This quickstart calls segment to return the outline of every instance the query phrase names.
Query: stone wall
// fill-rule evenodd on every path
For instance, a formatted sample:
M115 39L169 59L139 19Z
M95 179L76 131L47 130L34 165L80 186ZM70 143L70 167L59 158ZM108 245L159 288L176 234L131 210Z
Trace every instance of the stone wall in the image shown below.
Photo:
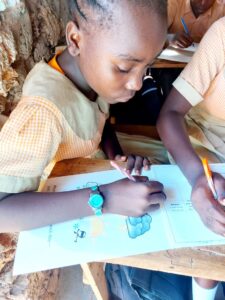
M64 34L65 26L69 16L67 1L59 0L25 0L7 0L0 2L6 4L0 4L0 10L5 9L0 12L0 76L0 112L4 114L9 114L20 98L21 92L21 88L27 72L31 69L34 64L44 58L48 59L54 51L55 46L64 42Z
M34 64L43 58L47 59L54 53L54 49L56 45L64 44L64 33L65 25L69 18L69 14L67 1L59 0L0 0L0 127L16 105L20 99L22 86L25 78L27 74ZM39 300L55 299L59 274L59 270L53 270L46 272L41 272L33 274L14 277L12 275L12 269L13 261L17 239L17 234L0 234L0 300L13 299L23 300L24 299Z

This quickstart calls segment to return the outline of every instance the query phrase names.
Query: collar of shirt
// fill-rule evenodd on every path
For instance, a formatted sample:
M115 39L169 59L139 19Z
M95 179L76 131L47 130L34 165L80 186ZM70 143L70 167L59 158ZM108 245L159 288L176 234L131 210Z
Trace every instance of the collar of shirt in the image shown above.
M107 115L109 111L109 104L100 97L98 96L96 100L96 102L101 112ZM62 69L59 65L57 61L57 56L63 51L59 52L55 55L54 56L48 63L49 67L50 66L57 71L64 75L65 75L64 71ZM79 91L78 89L79 93L82 93Z
M62 52L58 52L48 63L49 67L50 66L62 74L65 75L64 71L62 69L59 65L57 61L57 56Z

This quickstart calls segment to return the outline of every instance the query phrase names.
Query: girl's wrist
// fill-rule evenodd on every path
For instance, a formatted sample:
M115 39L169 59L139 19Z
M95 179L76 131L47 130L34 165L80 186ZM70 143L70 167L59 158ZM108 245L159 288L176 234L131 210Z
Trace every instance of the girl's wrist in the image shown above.
M200 178L205 177L204 171L202 165L201 168L200 168L194 172L194 173L191 177L190 183L192 187L193 188L200 179Z
M199 178L203 175L204 175L204 171L201 160L198 156L195 155L195 157L191 159L186 161L185 164L182 165L181 168L185 176L188 180L191 186L194 187Z
M109 213L107 205L108 199L108 186L110 185L106 184L105 185L101 185L100 184L99 189L104 199L104 202L102 208L102 213L104 214Z

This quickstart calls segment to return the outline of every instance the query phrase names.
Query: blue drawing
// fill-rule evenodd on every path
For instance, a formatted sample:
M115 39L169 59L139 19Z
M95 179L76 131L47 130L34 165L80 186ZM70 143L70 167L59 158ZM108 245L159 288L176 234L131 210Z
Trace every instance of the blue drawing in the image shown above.
M126 220L127 230L128 228L128 234L130 238L135 238L141 235L150 230L150 225L152 221L152 217L148 214L143 215L145 216L139 217L128 217Z
M74 242L77 242L78 238L84 238L86 236L86 232L82 230L77 227L76 226L76 229L74 225L74 230L75 228L74 232L75 238Z

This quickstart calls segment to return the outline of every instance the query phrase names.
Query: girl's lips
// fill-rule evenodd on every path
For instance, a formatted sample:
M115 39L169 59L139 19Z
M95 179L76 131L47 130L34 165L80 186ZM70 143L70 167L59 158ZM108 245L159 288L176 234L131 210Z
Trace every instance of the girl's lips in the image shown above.
M135 93L133 93L131 94L117 99L117 101L121 102L125 102L134 97Z

